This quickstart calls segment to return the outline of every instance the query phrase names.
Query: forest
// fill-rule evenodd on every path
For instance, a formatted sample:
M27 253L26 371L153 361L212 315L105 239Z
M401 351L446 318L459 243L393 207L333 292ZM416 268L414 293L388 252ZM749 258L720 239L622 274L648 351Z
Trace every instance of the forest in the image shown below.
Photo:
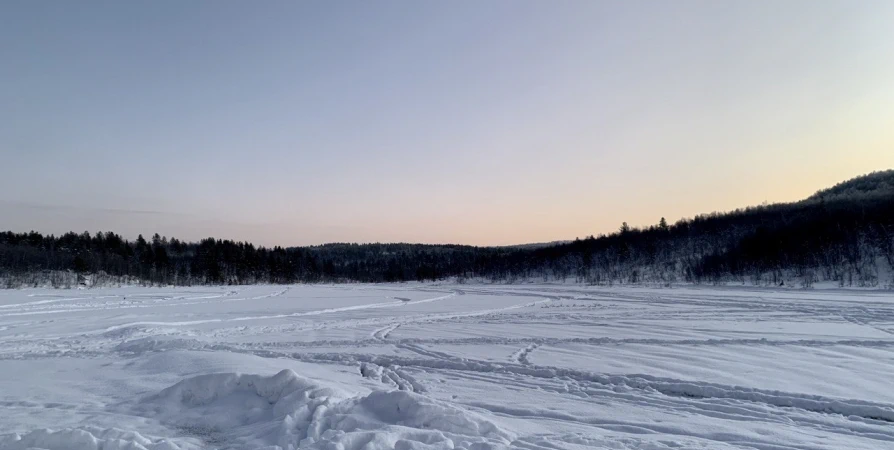
M834 281L840 286L892 286L891 269L894 265L894 169L862 176L820 191L803 201L755 206L722 213L705 214L668 223L663 217L653 225L635 228L623 223L616 232L540 246L486 247L397 243L339 243L302 247L259 247L246 242L208 238L195 243L157 235L130 241L113 232L69 233L57 236L33 232L0 232L0 282L3 287L97 285L128 283L155 285L419 281L448 279L499 282L542 281L570 281L593 284L638 283L745 283L773 285L796 283L805 288L822 281Z

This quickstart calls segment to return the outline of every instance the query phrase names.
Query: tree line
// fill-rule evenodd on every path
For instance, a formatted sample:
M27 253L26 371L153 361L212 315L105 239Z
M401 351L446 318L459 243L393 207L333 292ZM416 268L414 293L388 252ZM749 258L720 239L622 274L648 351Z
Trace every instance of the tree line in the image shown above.
M393 282L452 278L509 282L526 280L595 283L749 282L759 284L799 283L806 286L819 281L834 281L841 285L875 286L894 283L890 278L890 268L894 266L894 170L866 175L822 191L800 202L756 206L728 212L700 215L670 224L663 218L648 227L632 227L625 223L615 232L547 246L489 247L395 243L356 244L339 243L305 247L256 247L250 243L209 238L193 243L158 235L129 241L112 232L61 234L0 232L0 280L8 287L47 284L71 284L72 279L115 282L134 282L159 285L346 282Z

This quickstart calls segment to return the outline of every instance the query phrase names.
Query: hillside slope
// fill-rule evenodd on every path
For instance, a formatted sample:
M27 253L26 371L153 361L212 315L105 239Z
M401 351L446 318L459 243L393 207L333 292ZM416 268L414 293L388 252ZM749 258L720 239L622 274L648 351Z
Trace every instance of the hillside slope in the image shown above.
M894 195L894 170L888 170L873 172L866 175L854 178L838 184L830 188L824 189L809 197L806 201L828 200L871 195L886 196L890 196Z
M448 277L485 279L497 282L528 280L551 281L555 280L602 284L620 283L729 282L779 285L794 282L805 287L821 281L833 281L842 286L890 286L894 254L894 171L876 172L838 184L801 201L750 207L723 213L710 213L668 224L663 219L656 225L640 228L624 225L615 233L549 245L497 247L395 243L358 244L342 243L290 248L263 248L247 243L209 238L193 244L155 235L149 242L141 237L130 243L114 233L70 233L57 237L35 233L0 233L0 282L9 287L40 284L69 285L88 279L100 283L130 278L157 284L221 284L317 282L383 282L444 279Z

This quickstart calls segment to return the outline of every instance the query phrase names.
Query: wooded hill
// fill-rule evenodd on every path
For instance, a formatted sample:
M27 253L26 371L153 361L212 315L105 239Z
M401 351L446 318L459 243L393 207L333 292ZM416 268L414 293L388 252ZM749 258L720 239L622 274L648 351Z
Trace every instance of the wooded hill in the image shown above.
M67 286L79 279L101 284L125 281L152 284L225 284L317 282L388 282L453 278L486 280L498 282L559 280L601 284L619 283L740 282L760 284L797 283L805 287L820 281L834 281L843 286L891 286L891 269L894 264L894 169L859 177L820 191L803 201L750 207L723 213L706 214L668 224L663 218L652 226L637 228L623 224L617 232L547 246L480 247L458 245L390 244L358 244L338 243L304 247L256 247L250 243L210 238L194 243L158 236L128 241L113 232L52 234L0 232L0 282L7 287L46 285Z

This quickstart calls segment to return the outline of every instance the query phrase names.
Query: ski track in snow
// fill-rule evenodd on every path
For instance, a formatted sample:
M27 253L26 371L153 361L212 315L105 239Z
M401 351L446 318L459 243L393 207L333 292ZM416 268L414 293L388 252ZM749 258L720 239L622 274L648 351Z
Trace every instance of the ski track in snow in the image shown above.
M567 285L405 285L273 286L8 291L0 300L0 372L22 374L22 380L0 380L0 426L0 450L35 448L98 449L324 448L357 449L584 449L894 449L894 392L889 383L894 366L894 296L891 292L685 287L669 289Z
M390 334L398 328L402 324L398 323L391 324L384 327L378 329L373 332L372 336L374 340L379 341L383 341L387 339Z

